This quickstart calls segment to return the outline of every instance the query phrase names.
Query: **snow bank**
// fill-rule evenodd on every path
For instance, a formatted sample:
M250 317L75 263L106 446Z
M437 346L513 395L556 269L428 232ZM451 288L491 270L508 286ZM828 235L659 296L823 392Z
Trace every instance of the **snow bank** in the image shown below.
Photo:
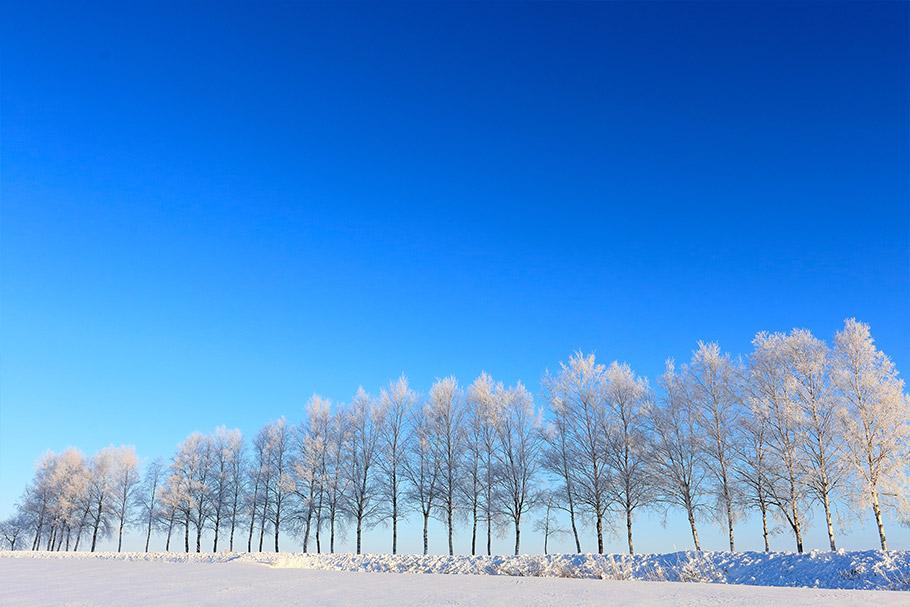
M459 574L687 582L840 589L885 590L910 590L910 551L813 552L801 554L786 552L761 553L757 552L681 552L658 555L597 555L593 554L534 556L447 556L274 553L70 553L60 552L0 551L2 557L33 558L87 558L138 561L211 563L234 562L268 565L278 568L369 572Z

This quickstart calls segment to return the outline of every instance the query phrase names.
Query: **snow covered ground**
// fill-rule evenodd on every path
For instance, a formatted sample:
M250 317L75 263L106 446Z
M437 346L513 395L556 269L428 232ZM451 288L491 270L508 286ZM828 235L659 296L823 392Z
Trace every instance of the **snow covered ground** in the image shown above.
M885 589L910 589L910 552L811 553L807 555L712 552L698 558L692 553L635 556L555 555L547 557L383 556L221 553L217 554L143 553L54 553L0 552L0 606L57 605L106 606L127 605L139 607L197 605L333 605L357 607L363 605L551 605L561 603L576 605L746 605L829 605L833 607L852 605L906 606L910 601L910 593ZM719 582L710 584L680 583L676 581L639 581L681 579ZM806 588L771 587L766 585L811 586ZM439 573L459 573L476 575L435 575Z

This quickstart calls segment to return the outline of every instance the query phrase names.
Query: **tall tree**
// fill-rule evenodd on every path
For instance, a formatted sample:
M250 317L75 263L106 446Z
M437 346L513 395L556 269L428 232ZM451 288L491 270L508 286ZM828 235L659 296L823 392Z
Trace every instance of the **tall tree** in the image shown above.
M701 550L696 524L704 508L704 488L706 472L700 434L697 427L697 416L686 394L685 379L677 374L672 359L666 362L666 371L658 382L663 391L659 406L650 407L647 412L647 420L650 426L652 439L650 455L651 467L656 493L656 499L665 504L683 508L686 513L695 549Z
M365 524L369 525L380 514L379 492L381 488L378 482L376 470L380 453L381 412L375 401L360 386L352 402L349 413L349 455L347 459L347 470L349 486L348 498L349 508L356 523L356 553L360 555L362 546L362 531Z
M608 391L609 384L605 366L596 362L594 354L586 355L578 352L570 358L568 364L560 363L560 373L555 377L548 376L545 380L545 390L551 401L555 398L562 401L561 408L563 412L567 444L564 448L573 488L573 494L581 510L594 519L598 553L602 554L604 549L604 521L615 497L611 490L609 460L611 428L611 411Z
M500 507L505 516L513 523L515 535L515 555L519 554L520 544L521 521L538 503L540 498L539 485L540 456L543 445L541 429L542 424L540 411L535 410L532 397L525 387L519 382L515 386L504 391L499 401L501 406L495 419L498 442L497 457L501 470Z
M888 550L883 520L883 509L890 509L903 516L910 510L907 497L910 493L907 475L907 445L910 440L910 399L903 391L903 385L891 360L875 346L868 325L848 318L843 329L836 334L834 342L834 384L843 409L842 422L846 460L852 471L856 484L853 501L854 507L871 507L878 528L882 550Z
M157 521L160 506L158 498L159 490L164 480L165 470L165 460L161 457L157 457L148 464L140 486L135 495L135 503L139 509L139 517L146 528L145 552L148 552L152 530Z
M427 402L412 409L410 428L411 432L402 468L409 482L407 496L423 517L423 554L428 554L428 523L439 498L441 481L441 446L437 441L434 416L431 404Z
M110 522L112 493L115 486L115 448L111 446L103 449L94 455L90 463L91 476L91 507L90 512L92 528L92 537L91 552L95 551L99 534L103 537L111 532L111 520Z
M303 551L307 553L311 529L315 519L317 532L322 518L320 505L326 464L328 435L332 417L330 401L315 394L308 402L305 408L305 417L298 426L295 433L296 447L294 460L291 468L294 481L294 492L298 499L299 509L296 517L303 528Z
M790 370L787 337L781 333L772 334L761 332L753 339L754 350L749 361L747 372L746 391L754 413L767 417L768 444L773 456L772 465L769 469L771 475L770 494L773 502L794 533L798 553L803 551L802 533L809 499L808 487L803 481L807 465L805 458L803 416L795 397L795 382Z
M844 475L843 448L835 398L832 390L830 366L830 350L825 342L816 338L807 330L793 329L787 339L788 359L794 383L793 392L802 413L805 436L803 443L806 464L805 480L811 493L823 506L830 549L836 550L832 510L838 497L836 493Z
M416 405L417 395L409 387L407 378L403 375L396 381L390 382L389 388L381 390L380 401L383 421L381 435L382 455L380 462L383 478L383 498L388 502L388 516L392 523L392 554L397 554L397 535L398 523L403 514L400 501L403 490L404 472L403 466L408 447L407 443L408 431L407 425L411 410Z
M118 522L118 553L122 548L123 529L130 519L130 510L133 503L133 494L141 479L139 471L139 459L133 446L122 446L114 451L112 501L111 499L112 513Z
M449 554L454 555L454 519L461 506L462 487L463 481L462 470L465 447L465 430L464 423L465 413L463 399L455 378L451 376L436 381L430 390L428 404L430 408L433 422L432 427L435 440L439 448L440 469L439 508L440 517L446 526Z
M735 551L734 526L738 512L738 489L732 466L738 421L742 414L741 399L740 365L731 361L730 356L722 353L718 344L699 342L691 361L685 368L688 384L692 387L688 394L698 415L700 431L704 437L705 461L714 483L714 492L716 497L715 512L718 519L726 522L729 539L730 552Z
M573 396L570 392L573 388L574 381L567 381L567 367L561 362L562 372L554 377L547 371L542 381L542 388L548 404L551 420L543 432L546 443L542 458L542 467L552 475L561 485L560 489L549 496L548 504L554 508L560 505L569 513L571 531L574 539L577 553L581 554L581 546L576 521L575 473L579 463L579 454L574 443L572 434L575 417L573 407ZM545 520L545 527L549 530L549 515ZM580 352L576 355L582 357Z
M472 541L471 555L476 554L477 522L481 520L486 523L486 549L489 556L492 552L492 530L497 514L496 504L499 489L497 481L498 471L496 453L498 441L495 422L499 407L498 401L502 392L501 385L495 384L490 376L484 371L467 389L468 421L468 430L466 467L469 475L468 481L465 485L466 499L471 504L472 516Z
M648 467L646 426L641 422L652 398L646 380L636 377L628 365L614 362L606 369L607 395L610 408L610 447L608 451L609 466L612 472L612 486L616 504L621 508L626 524L629 553L633 555L632 523L636 510L647 504L653 495Z

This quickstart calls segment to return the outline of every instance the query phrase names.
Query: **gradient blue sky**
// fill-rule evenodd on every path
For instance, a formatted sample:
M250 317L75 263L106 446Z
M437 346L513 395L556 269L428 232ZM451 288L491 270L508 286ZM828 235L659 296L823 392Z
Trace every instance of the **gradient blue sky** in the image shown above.
M0 470L0 515L9 514L41 451L75 445L90 454L109 443L134 443L142 456L169 455L186 434L225 423L252 435L264 421L283 415L295 422L313 392L346 401L360 384L373 393L403 372L424 392L435 377L454 373L464 385L484 370L509 384L521 379L537 393L540 376L578 349L629 362L637 372L654 379L668 356L686 360L698 340L715 340L732 353L747 353L754 333L804 327L829 339L847 316L869 322L878 344L905 373L910 366L910 205L908 201L908 3L702 3L467 4L43 3L4 1L2 7L2 120ZM636 546L647 551L689 546L684 522L665 530L644 515L636 529ZM875 547L876 535L868 523L841 542L847 548ZM910 534L890 523L891 545L910 549ZM739 545L760 549L760 534L744 524ZM387 550L386 531L368 533L367 550ZM724 548L723 535L704 526L707 547ZM815 524L807 545L824 549L824 531ZM791 549L792 539L782 534L775 546Z

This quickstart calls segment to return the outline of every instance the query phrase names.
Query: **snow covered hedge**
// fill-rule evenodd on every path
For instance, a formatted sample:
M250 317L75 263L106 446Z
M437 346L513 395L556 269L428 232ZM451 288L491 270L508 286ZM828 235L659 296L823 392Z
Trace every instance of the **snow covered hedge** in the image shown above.
M658 555L599 555L593 554L534 556L448 556L275 553L97 553L0 551L0 558L89 558L176 562L238 562L292 568L372 572L501 575L686 582L700 582L842 589L910 590L910 551L871 551L841 552L812 552L801 554L786 552L701 552L681 552Z

